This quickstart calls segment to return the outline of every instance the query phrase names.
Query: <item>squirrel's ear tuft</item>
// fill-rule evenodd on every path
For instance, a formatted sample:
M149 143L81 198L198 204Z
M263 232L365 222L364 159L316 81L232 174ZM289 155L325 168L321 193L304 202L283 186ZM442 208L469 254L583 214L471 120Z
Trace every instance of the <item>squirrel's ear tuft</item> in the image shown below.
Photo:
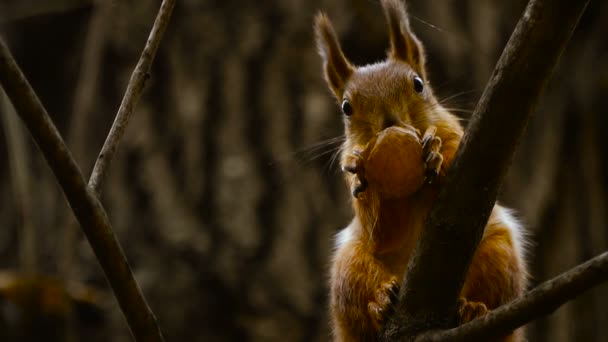
M425 77L425 65L424 49L421 43L413 33L410 28L409 21L405 6L402 0L381 0L382 4L388 24L391 47L389 53L389 57L404 61L411 65L424 79Z
M336 97L341 101L343 94L345 85L348 79L352 74L354 69L343 53L337 38L330 20L324 13L318 13L315 18L315 23L314 27L315 31L316 41L319 53L323 60L326 81Z

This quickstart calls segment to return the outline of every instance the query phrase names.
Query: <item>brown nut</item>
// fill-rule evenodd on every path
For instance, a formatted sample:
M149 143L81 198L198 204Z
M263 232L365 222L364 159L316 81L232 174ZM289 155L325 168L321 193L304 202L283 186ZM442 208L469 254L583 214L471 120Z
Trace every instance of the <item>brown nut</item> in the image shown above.
M377 137L370 142L363 153L365 157L365 172L370 188L375 188L381 196L388 199L405 197L414 193L423 185L425 171L422 153L421 141L415 129L408 127L389 127L379 133Z

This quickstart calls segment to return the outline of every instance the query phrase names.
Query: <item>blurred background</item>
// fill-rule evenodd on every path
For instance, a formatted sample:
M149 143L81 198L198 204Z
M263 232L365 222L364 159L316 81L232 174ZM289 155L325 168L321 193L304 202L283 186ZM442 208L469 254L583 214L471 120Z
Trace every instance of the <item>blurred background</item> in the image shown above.
M321 8L331 16L347 56L358 65L381 60L389 44L383 15L377 0L292 0L288 1L180 0L176 6L145 89L109 173L101 198L142 288L168 341L321 341L329 340L326 281L333 234L350 221L349 193L332 158L338 144L321 142L342 135L342 117L322 78L321 66L312 39L312 17ZM607 206L608 148L603 135L608 129L608 24L608 5L593 0L581 21L524 136L499 198L503 204L516 209L531 236L529 261L534 285L608 249ZM0 100L0 334L1 340L90 341L130 341L128 329L96 261L81 233L45 161L4 97ZM121 100L125 88L151 27L161 1L25 0L0 0L0 32L70 146L85 175L89 175ZM412 27L426 46L432 85L466 123L526 2L490 0L409 0ZM551 315L528 326L529 341L604 341L608 335L608 286L604 285L584 294Z

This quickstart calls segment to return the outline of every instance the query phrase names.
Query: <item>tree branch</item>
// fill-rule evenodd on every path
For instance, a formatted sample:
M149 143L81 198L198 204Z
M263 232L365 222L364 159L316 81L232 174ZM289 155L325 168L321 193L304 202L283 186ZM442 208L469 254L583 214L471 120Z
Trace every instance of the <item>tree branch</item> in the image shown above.
M160 43L163 34L167 28L172 11L175 5L175 0L163 0L161 7L158 13L144 49L136 66L132 74L114 122L104 144L95 164L89 183L89 185L99 196L101 189L108 166L111 161L137 102L143 90L146 81L149 77L149 72Z
M90 119L95 103L100 70L102 65L102 58L106 43L107 29L110 24L110 18L113 6L111 0L102 0L95 4L84 42L82 58L72 109L72 113L66 140L74 158L85 173L89 171L89 164L93 156L87 157L87 152L90 148L87 143L87 124ZM66 280L79 272L78 263L74 262L77 238L78 226L71 213L67 212L62 226L64 230L63 243L65 247L59 261L59 270Z
M425 333L417 338L415 342L442 341L475 341L486 340L497 335L503 335L534 319L551 313L566 302L595 286L608 280L608 251L538 286L523 297L490 312L485 316L472 321L456 328L443 331Z
M56 177L92 248L96 255L115 294L122 311L126 318L132 333L138 341L163 341L163 337L155 317L145 300L134 278L121 246L113 232L106 213L94 192L88 186L70 152L45 109L16 63L4 41L0 38L0 82L15 108L36 142Z
M546 83L588 2L584 1L531 0L510 39L502 55L470 121L448 176L429 215L424 229L409 264L399 296L396 312L386 324L381 335L382 340L411 340L422 331L453 327L456 323L456 303L470 263L496 199L496 195L520 137Z

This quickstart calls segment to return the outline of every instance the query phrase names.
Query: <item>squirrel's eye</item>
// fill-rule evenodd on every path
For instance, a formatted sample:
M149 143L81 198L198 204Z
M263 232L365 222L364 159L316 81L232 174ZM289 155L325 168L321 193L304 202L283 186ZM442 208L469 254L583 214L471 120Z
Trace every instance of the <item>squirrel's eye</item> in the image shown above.
M352 107L348 101L349 100L344 100L341 107L344 114L344 115L348 116L352 115L353 110Z
M424 83L422 79L418 76L414 76L413 81L414 89L417 93L421 93L423 91L424 87Z

